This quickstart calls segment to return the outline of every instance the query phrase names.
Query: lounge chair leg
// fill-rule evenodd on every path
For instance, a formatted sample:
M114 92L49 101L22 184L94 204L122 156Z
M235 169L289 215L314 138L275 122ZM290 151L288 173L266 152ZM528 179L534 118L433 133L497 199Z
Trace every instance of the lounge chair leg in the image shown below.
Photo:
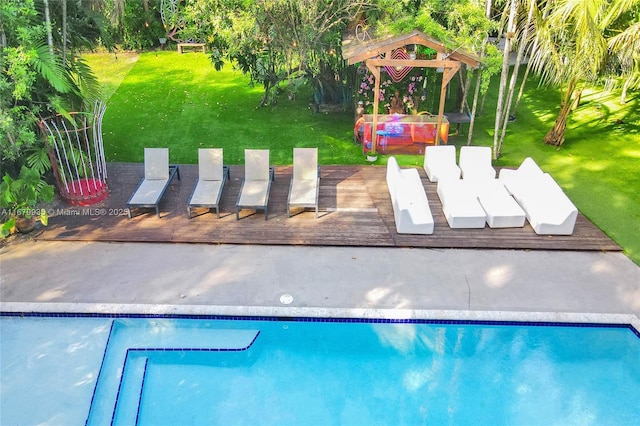
M158 218L160 218L159 206L156 206L156 213Z
M216 214L218 220L220 217L219 208L220 207L216 206Z
M191 215L191 208L189 207L187 207L188 214L188 218L190 219L192 218Z
M127 208L127 210L128 218L130 219L132 218L131 213L131 208Z
M265 221L267 220L268 214L268 208L265 207L265 214L264 212L265 216Z
M236 208L236 220L239 220L239 210L240 209Z

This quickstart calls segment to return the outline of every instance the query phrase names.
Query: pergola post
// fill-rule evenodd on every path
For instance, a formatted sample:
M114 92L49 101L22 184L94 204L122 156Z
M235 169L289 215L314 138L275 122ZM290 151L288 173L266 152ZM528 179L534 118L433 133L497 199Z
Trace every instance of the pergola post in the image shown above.
M444 113L445 103L446 89L449 83L453 77L459 69L460 63L456 61L447 61L451 62L450 67L444 68L443 72L441 89L439 107L435 139L434 144L439 146L440 140L440 132L442 125Z
M373 117L371 141L371 153L374 154L376 153L377 145L377 127L378 115L379 101L380 79L380 67L370 64L369 59L365 63L367 67L371 72L374 77L374 96Z

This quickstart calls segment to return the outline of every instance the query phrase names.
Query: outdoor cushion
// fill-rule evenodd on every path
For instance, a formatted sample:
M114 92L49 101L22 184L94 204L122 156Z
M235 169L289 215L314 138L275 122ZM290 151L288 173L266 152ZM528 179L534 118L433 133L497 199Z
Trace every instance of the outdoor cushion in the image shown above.
M239 196L236 205L236 219L239 220L239 211L242 209L264 210L265 220L268 218L268 203L271 184L274 174L273 168L269 166L269 150L245 149L245 174Z
M500 180L495 179L493 180L485 180L476 186L477 196L479 202L486 214L486 221L490 228L522 227L525 223L525 213L521 207L506 189Z
M429 205L426 193L417 169L401 169L397 163L395 157L389 157L387 165L387 171L386 178L392 204L397 232L407 234L432 234L434 230L434 222Z
M476 182L462 179L455 180L451 179L447 179L438 181L437 192L442 204L443 212L450 228L454 229L459 228L484 228L486 220L486 214L479 202L477 198Z
M198 207L215 208L217 218L219 218L219 202L221 197L222 191L229 173L228 167L223 165L223 149L219 148L200 148L198 151L198 168L199 172L198 179L188 203L187 209L189 218L191 218L191 208Z
M439 145L437 146L427 146L425 150L424 161L424 165L423 167L428 177L431 182L438 182L438 180L445 178L460 179L461 171L456 162L456 148L452 145Z
M492 151L490 147L478 146L464 146L460 148L459 165L463 179L496 179L496 171L492 166Z
M316 219L318 216L318 204L320 181L320 176L317 157L318 153L317 148L294 148L293 153L293 173L290 186L287 204L287 215L291 216L290 207L315 208Z
M126 204L129 219L131 216L131 208L155 208L157 217L160 217L159 208L159 203L169 184L175 175L180 179L178 166L169 166L169 152L168 148L144 148L144 178L139 185Z

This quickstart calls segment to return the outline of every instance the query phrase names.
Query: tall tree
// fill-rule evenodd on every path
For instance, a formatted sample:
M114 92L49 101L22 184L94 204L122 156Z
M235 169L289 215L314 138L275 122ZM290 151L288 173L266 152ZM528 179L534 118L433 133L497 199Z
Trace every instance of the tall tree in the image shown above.
M45 9L40 13L33 0L14 0L9 2L0 0L0 21L5 42L0 52L0 66L3 70L0 74L0 158L5 166L14 165L18 169L21 161L27 152L44 143L37 138L37 122L40 117L72 109L81 109L84 99L95 99L99 94L99 84L87 64L79 57L63 57L54 33L48 31L47 19L44 15ZM50 9L48 20L53 25L58 17Z
M611 30L613 25L623 32L637 25L637 17L625 15L632 10L637 10L638 4L637 0L557 0L547 2L539 12L535 21L536 31L536 43L531 55L532 69L540 75L543 83L563 87L564 93L556 121L544 138L545 143L557 146L564 144L568 116L579 100L585 84L592 83L605 74L611 56L622 53L619 49L630 48L629 44L608 44L615 37ZM632 38L638 40L637 30Z
M508 19L505 31L503 53L503 59L501 77L499 87L494 129L494 138L493 155L494 159L498 158L501 150L500 141L500 130L504 123L508 118L504 112L509 110L506 100L507 82L509 73L510 61L510 56L512 48L512 43L515 37L515 29L518 6L518 0L509 0L508 5Z

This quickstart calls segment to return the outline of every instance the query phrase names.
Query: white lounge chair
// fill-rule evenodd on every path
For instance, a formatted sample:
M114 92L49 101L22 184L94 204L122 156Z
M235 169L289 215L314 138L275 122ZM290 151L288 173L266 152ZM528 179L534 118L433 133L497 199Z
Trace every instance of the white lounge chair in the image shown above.
M269 150L249 149L245 149L245 174L238 199L236 205L236 219L239 220L239 211L242 209L264 210L265 220L268 218L268 204L271 182L274 178L274 170L269 164Z
M131 218L131 208L155 208L158 219L160 217L159 208L160 201L173 178L176 174L179 180L180 178L178 165L169 165L169 152L168 148L144 148L144 178L128 201L126 205L128 212L128 217Z
M187 208L189 220L192 218L192 208L203 207L209 209L215 208L217 218L220 218L219 209L219 204L222 192L226 181L229 176L229 168L223 164L223 149L219 148L202 148L198 150L198 167L199 172L198 179L188 202Z
M536 233L540 235L572 235L578 213L577 209L554 179L548 173L544 173L532 159L527 158L517 170L501 170L500 179L508 190L525 212L528 221Z
M517 169L512 169L504 168L500 170L499 175L499 179L508 187L509 182L515 179L534 178L541 177L544 173L542 170L532 158L527 157L521 164Z
M454 229L463 228L484 228L486 221L486 213L478 201L476 188L477 182L464 179L452 180L454 179L446 179L438 182L437 191L439 197L442 204L443 212L450 228Z
M486 214L486 221L490 228L524 227L525 221L525 212L507 190L502 182L497 179L492 180L485 180L481 181L475 186L478 200Z
M414 168L401 169L396 161L395 157L389 157L387 165L386 181L389 191L393 209L396 231L400 234L432 234L434 231L434 222L426 194L418 170Z
M492 150L490 147L470 146L462 146L460 150L459 166L461 170L462 179L496 179L496 171L492 166Z
M318 205L320 181L320 171L318 165L318 152L317 148L293 148L293 173L290 186L287 204L287 216L291 216L291 208L315 208L315 217L318 218Z
M441 145L437 146L427 146L425 150L424 161L424 169L428 177L431 182L437 182L443 178L452 179L459 179L461 175L460 169L456 163L456 148L452 145Z

